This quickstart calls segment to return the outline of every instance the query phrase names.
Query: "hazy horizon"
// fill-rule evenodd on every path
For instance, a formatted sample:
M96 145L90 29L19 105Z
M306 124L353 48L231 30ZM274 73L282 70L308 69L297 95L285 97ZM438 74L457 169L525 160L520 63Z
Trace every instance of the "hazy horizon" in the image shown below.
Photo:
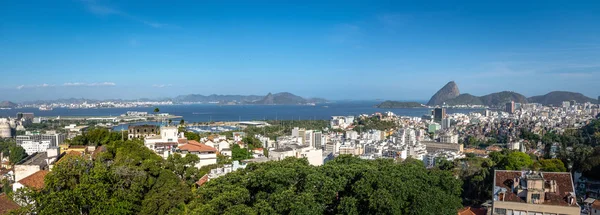
M600 4L590 2L528 2L516 1L490 2L468 1L461 3L443 1L423 2L346 1L306 1L288 2L244 1L214 2L181 1L175 2L149 1L60 0L56 1L3 1L0 5L0 99L17 102L66 98L113 99L163 98L189 94L209 94L265 95L270 92L288 92L304 97L319 97L331 100L384 100L425 101L449 81L456 81L461 92L479 96L501 91L514 91L529 97L556 91L578 92L592 98L599 96L600 62Z

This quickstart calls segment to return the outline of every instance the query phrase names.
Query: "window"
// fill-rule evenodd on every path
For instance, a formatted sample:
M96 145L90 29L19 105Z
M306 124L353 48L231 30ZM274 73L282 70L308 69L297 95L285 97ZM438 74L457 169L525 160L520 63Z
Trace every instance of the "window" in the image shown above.
M500 214L505 215L506 213L506 209L500 208L495 208L494 213L495 214Z

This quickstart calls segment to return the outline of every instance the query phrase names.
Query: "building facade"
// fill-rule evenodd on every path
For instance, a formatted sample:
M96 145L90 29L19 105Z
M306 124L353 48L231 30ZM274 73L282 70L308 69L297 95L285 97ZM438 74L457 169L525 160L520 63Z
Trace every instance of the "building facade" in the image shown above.
M154 125L131 125L129 126L128 127L128 139L130 140L136 138L142 139L155 136L159 134L159 130L158 126Z
M32 135L19 135L15 137L16 144L24 148L27 154L31 155L37 152L44 152L50 148L56 148L63 143L66 138L66 134L36 134Z
M433 112L434 120L435 121L437 122L441 122L443 118L446 118L446 109L444 108L435 108Z
M570 215L580 215L580 208L577 203L571 173L553 172L518 171L502 170L495 170L494 180L492 213L493 215L518 214L531 214L540 215L552 214L557 215L561 214Z

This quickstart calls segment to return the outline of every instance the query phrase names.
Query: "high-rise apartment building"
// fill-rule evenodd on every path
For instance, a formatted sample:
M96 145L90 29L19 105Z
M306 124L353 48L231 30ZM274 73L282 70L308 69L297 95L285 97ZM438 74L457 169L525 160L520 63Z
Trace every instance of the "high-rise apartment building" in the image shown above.
M514 101L510 101L512 102L506 103L505 112L510 113L508 114L513 114L515 111L515 105Z
M435 108L433 112L434 120L434 121L439 122L444 118L446 118L446 109L444 108Z

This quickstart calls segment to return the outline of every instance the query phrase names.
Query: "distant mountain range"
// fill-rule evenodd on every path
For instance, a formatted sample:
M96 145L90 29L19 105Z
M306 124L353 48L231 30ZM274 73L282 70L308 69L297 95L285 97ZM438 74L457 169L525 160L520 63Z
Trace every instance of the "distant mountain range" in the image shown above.
M547 94L538 96L535 96L528 98L528 102L533 103L540 103L548 105L560 106L561 105L563 101L569 101L574 100L578 103L583 103L587 102L596 103L598 102L598 100L591 98L587 97L580 93L561 91L554 91Z
M583 103L588 102L595 103L599 102L595 99L587 97L580 93L560 91L554 91L545 95L529 97L528 98L521 94L510 91L504 91L481 96L475 96L467 93L461 94L456 83L454 81L450 81L433 95L427 104L429 106L436 106L445 104L450 106L461 105L482 105L490 107L502 107L507 103L513 101L516 103L539 103L548 106L560 106L563 101L569 101L574 100L578 103ZM396 105L390 101L386 101L386 102L379 104L378 107L387 108L391 107L404 108L407 104L407 102L396 102Z
M292 105L315 103L323 103L327 102L327 100L320 98L312 98L306 99L296 95L287 92L284 92L280 93L272 94L270 93L260 100L251 103L254 104L258 104L271 105L275 104Z
M12 108L17 107L17 104L13 103L9 101L4 101L0 102L0 108Z
M228 104L232 103L237 104L251 104L288 105L300 105L314 103L324 103L329 102L325 99L319 98L305 98L286 92L280 92L282 93L269 94L265 96L253 95L216 95L218 94L206 95L194 94L182 95L172 98L149 99L145 98L132 100L110 99L106 100L98 100L79 98L60 99L52 100L41 100L25 102L21 104L38 104L61 103L71 104L72 103L81 103L85 102L89 103L106 102L133 102L137 101L142 102L152 102L171 101L175 103L213 103ZM18 105L9 101L0 103L0 108L4 105L7 107L15 107Z

